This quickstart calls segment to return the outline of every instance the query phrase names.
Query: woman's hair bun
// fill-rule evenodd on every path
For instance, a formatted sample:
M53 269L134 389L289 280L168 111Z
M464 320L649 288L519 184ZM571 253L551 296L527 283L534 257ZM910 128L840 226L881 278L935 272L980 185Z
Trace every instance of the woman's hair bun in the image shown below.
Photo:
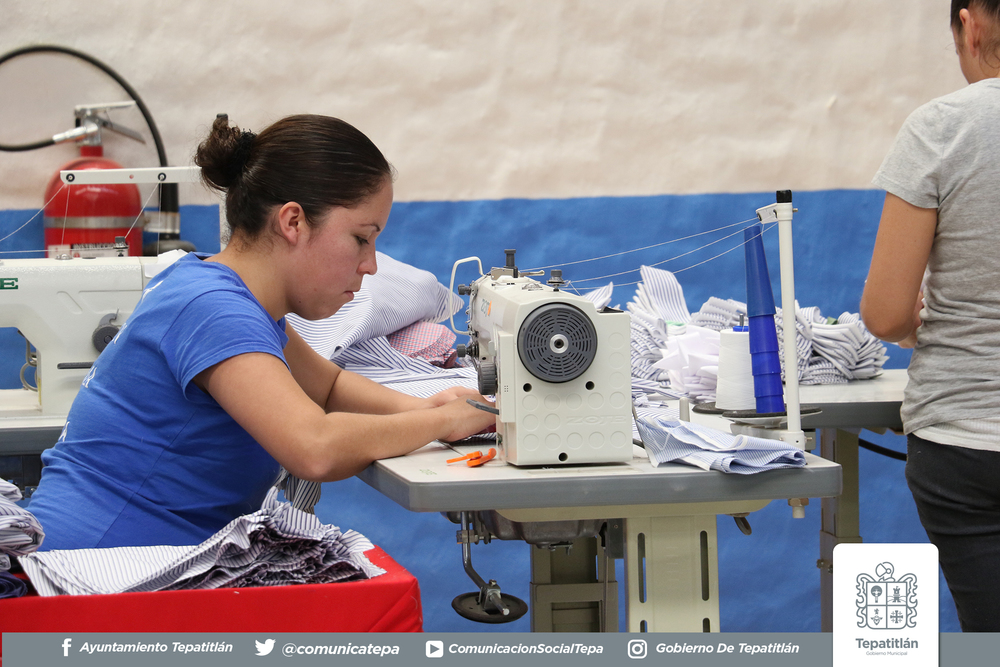
M252 157L255 134L230 125L226 114L219 114L214 121L208 137L199 145L195 155L195 164L202 168L202 176L207 185L217 190L226 191L240 180Z

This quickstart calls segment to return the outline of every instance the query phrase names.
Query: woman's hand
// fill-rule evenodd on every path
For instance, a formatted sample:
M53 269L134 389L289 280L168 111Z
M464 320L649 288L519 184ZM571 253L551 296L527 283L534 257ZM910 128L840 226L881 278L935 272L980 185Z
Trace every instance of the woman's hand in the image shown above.
M450 432L440 439L450 442L457 441L483 432L496 425L496 415L468 404L469 399L491 407L495 405L474 391L462 388L455 388L461 391L460 396L451 400L436 408L449 416ZM435 398L453 390L447 390L430 398Z
M430 408L439 407L459 398L471 398L476 401L488 403L477 391L461 386L454 386L433 395L425 399L426 407Z

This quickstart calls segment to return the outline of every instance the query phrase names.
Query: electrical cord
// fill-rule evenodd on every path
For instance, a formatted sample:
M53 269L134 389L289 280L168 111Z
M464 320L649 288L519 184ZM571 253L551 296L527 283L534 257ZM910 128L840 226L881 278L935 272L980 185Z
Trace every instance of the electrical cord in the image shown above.
M859 439L858 442L859 446L873 452L896 460L907 461L907 454L877 445L869 441Z

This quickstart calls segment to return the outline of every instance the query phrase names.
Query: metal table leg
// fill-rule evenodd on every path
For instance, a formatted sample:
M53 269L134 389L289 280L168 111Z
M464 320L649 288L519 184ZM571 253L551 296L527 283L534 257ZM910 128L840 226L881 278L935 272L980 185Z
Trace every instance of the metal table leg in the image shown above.
M822 520L820 536L820 558L817 562L821 579L821 631L833 632L833 548L840 543L858 543L862 541L859 530L859 512L858 435L849 431L825 427L821 431L820 440L821 456L842 466L843 491L839 497L822 499Z

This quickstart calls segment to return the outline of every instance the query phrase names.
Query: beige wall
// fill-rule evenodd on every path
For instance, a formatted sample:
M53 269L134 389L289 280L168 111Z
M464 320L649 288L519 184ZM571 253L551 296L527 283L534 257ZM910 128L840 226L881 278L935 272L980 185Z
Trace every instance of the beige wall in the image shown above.
M0 0L0 52L35 43L55 43L87 52L112 66L140 92L160 127L171 164L185 164L216 113L224 110L239 125L255 130L289 113L312 112L341 116L370 135L398 170L398 200L437 200L799 190L867 187L903 118L921 102L963 86L950 38L947 0L309 0L182 0L171 2L108 0ZM93 69L60 56L28 56L0 66L0 143L28 143L71 127L73 105L124 99L124 94ZM64 145L23 154L0 153L0 209L40 207L46 178L76 150ZM130 166L155 166L153 149L109 136L107 154ZM112 117L133 128L144 129L139 113L127 110ZM191 185L181 203L207 203L213 199Z

